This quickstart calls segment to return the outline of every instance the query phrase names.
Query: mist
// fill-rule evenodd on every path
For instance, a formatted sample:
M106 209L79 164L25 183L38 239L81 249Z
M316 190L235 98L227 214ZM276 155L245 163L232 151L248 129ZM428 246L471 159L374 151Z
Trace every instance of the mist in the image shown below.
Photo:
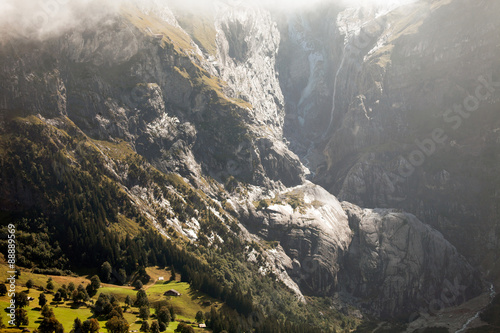
M42 39L50 37L80 26L87 26L97 22L112 13L117 12L122 1L116 0L108 1L104 4L98 0L4 0L0 6L0 36L4 40L10 37L37 39Z
M271 2L264 0L152 0L108 0L103 4L103 0L2 0L0 4L0 40L5 40L14 37L20 37L41 40L75 28L83 28L94 25L107 16L114 13L118 13L120 6L125 4L134 5L173 6L202 12L219 5L234 7L245 6L261 6L273 11L286 10L299 10L305 7L311 7L321 3L336 3L342 6L391 6L411 2L416 0L276 0Z

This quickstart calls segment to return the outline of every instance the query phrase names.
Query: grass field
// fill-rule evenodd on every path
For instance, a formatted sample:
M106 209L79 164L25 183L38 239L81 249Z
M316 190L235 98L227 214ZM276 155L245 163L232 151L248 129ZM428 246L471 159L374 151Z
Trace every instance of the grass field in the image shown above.
M210 311L210 306L220 307L222 304L202 293L191 289L188 283L178 281L158 281L159 276L170 280L170 272L152 267L145 269L152 280L143 286L151 303L162 300L168 300L175 309L177 321L182 320L194 323L195 314L200 310L204 312ZM74 319L78 317L83 321L93 317L91 306L101 293L114 295L122 304L125 310L125 299L128 295L134 300L138 291L129 286L119 286L107 284L102 284L96 295L84 306L74 309L72 301L54 303L52 294L45 292L48 303L53 310L56 318L63 326L66 333L72 329ZM29 323L26 327L31 331L37 328L42 320L38 299L42 292L38 288L46 286L49 275L34 274L23 269L16 285L16 292L27 291L25 284L30 278L34 283L35 287L29 290L28 295L34 298L26 309L28 313ZM86 285L91 281L86 277L50 276L53 280L56 290L64 284L68 285L71 281L77 286L81 284ZM130 325L129 331L139 330L143 321L137 317L139 308L132 307L124 311L124 317ZM0 268L0 281L4 282L8 276L6 265L2 264ZM0 296L0 308L5 309L9 304L9 296ZM180 292L182 296L164 296L165 291L174 289ZM19 333L20 329L9 328L0 329L0 333ZM172 322L167 328L166 333L173 333L179 322ZM105 326L106 320L99 320L100 332L106 332ZM8 321L6 311L1 311L0 316L5 325ZM196 332L207 332L208 330L198 328L193 324ZM210 300L211 306L202 305ZM149 325L154 319L150 318ZM151 315L155 311L151 309Z

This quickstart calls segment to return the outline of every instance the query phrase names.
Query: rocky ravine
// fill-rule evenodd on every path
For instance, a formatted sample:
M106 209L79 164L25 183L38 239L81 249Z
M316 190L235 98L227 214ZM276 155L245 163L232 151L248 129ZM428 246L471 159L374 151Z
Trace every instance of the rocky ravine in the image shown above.
M498 281L500 273L497 263L499 246L498 205L498 132L499 82L500 64L497 57L499 44L498 23L493 14L499 11L497 2L442 1L411 1L406 5L395 8L338 8L332 5L305 11L280 25L283 44L278 55L281 81L286 106L285 131L294 149L313 172L312 180L344 200L366 207L399 208L414 214L420 219L438 229L476 265L480 265L492 280Z
M207 21L216 32L213 42L201 44L201 37L188 31L189 21L182 27L168 8L148 7L125 7L94 26L68 30L39 42L13 37L1 51L0 108L22 115L32 114L49 123L58 117L67 117L91 138L117 142L124 141L161 171L178 173L215 200L224 195L232 211L257 239L280 242L276 249L268 251L268 260L280 261L272 267L283 268L278 275L299 293L331 296L338 292L375 315L386 317L403 317L425 306L446 289L453 277L460 277L458 284L465 287L464 296L451 300L449 306L481 292L482 283L475 271L439 233L422 224L413 215L380 210L363 210L347 203L342 206L336 198L318 185L304 182L305 169L296 154L292 153L282 135L285 120L282 84L276 71L281 34L268 11L220 6L213 21ZM254 188L250 201L244 191ZM328 114L323 119L337 121Z

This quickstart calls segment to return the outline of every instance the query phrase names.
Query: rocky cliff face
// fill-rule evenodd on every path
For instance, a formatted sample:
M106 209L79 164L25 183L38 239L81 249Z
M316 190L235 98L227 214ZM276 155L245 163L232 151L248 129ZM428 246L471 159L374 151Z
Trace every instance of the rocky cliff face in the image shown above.
M307 183L279 193L272 199L264 199L258 203L256 208L252 206L247 216L243 216L244 223L254 232L268 241L278 241L292 263L287 268L290 275L299 285L304 293L316 295L333 295L338 289L337 277L340 263L349 245L352 235L346 215L337 199L322 188L311 183Z
M250 7L222 7L216 18L215 26L217 33L216 41L217 45L217 55L219 74L221 78L228 83L230 87L253 106L252 111L252 118L256 120L266 135L275 135L279 140L282 136L282 131L285 113L283 96L280 87L278 75L276 71L276 59L280 42L280 33L276 23L269 12L263 9L249 6Z
M302 168L296 156L285 149L282 143L262 139L262 123L267 118L276 120L278 126L281 118L276 112L258 118L253 112L263 112L263 107L253 108L248 102L228 96L235 95L227 85L199 66L203 61L201 53L189 36L177 24L172 24L145 10L143 14L133 9L126 9L104 24L81 31L68 31L63 37L47 39L42 43L26 43L22 40L11 41L10 47L16 46L13 54L4 49L3 90L3 108L18 108L30 113L50 117L66 115L88 134L98 139L120 139L131 141L139 153L147 157L163 170L176 171L194 179L200 176L200 169L220 180L232 176L248 182L270 185L270 181L280 181L276 174L287 175L282 178L287 185L301 183ZM8 58L15 53L18 59ZM37 56L28 56L33 51Z
M498 11L497 4L483 1L472 3L461 1L417 1L398 7L368 9L362 8L319 10L303 14L288 23L288 29L281 29L287 38L280 50L296 50L290 59L287 51L280 55L286 65L281 73L287 110L285 127L294 148L314 174L312 179L343 199L367 207L397 207L410 212L439 230L476 264L481 264L486 272L497 266L494 253L498 251L498 241L496 176L498 117L494 114L498 107L498 37L498 26L491 13ZM322 36L323 43L302 43L303 36ZM490 278L495 279L499 276L495 272Z
M355 233L342 266L339 281L344 291L360 299L360 304L368 310L375 310L378 316L389 317L395 314L411 316L416 311L427 307L440 308L459 304L465 300L481 292L481 286L476 284L478 277L472 268L450 243L445 240L442 234L421 222L413 215L392 210L374 209L363 209L345 202L343 206L349 218L349 225Z
M1 50L0 107L12 114L34 115L51 126L70 121L93 140L127 144L161 172L178 174L212 200L208 205L224 211L225 222L237 217L246 239L256 240L265 248L264 263L251 250L246 254L249 261L260 262L262 275L272 272L304 300L302 294L329 296L337 294L376 315L387 317L405 316L440 298L450 282L463 286L465 291L444 305L453 305L480 293L483 283L475 270L440 233L421 223L415 216L388 210L365 210L347 203L342 204L330 193L366 206L405 206L429 222L436 216L429 199L417 201L425 193L439 195L465 187L450 170L438 167L434 173L417 172L403 182L391 185L386 179L389 171L407 163L397 155L409 146L396 142L408 133L411 109L404 96L419 87L421 81L409 78L429 60L419 59L428 49L427 58L438 48L420 47L418 29L430 11L438 14L447 1L425 2L411 7L408 18L402 9L348 9L326 4L301 14L275 15L261 8L220 4L203 15L173 6L171 10L153 1L151 5L125 6L95 26L68 30L40 41L12 38ZM135 201L143 200L151 220L165 219L160 208L171 207L173 201L156 195L153 187L135 187L127 190ZM195 220L169 216L167 223L196 243L200 228ZM303 180L307 170L293 151L302 156L304 164L313 172L312 179L331 191ZM469 214L468 205L449 202L444 207ZM456 225L452 215L434 225ZM412 183L425 188L427 192L412 191ZM438 93L443 97L452 79ZM407 206L397 199L408 195ZM361 32L373 39L359 39ZM406 66L405 58L415 60ZM459 200L464 192L455 191ZM452 229L447 235L457 236Z
M341 203L332 195L317 185L308 182L303 185L288 189L272 198L262 200L240 218L251 231L268 241L278 241L285 254L285 269L306 295L337 295L346 302L352 302L367 312L382 318L397 318L407 321L419 311L429 312L459 304L484 291L480 275L439 232L424 224L413 215L394 210L374 209L362 209L355 205L345 202Z

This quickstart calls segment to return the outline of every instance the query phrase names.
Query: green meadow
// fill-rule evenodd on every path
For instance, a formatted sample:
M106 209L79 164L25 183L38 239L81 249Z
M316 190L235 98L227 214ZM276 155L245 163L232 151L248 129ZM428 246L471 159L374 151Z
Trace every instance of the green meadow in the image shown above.
M91 311L91 307L101 293L115 296L124 310L124 317L130 325L129 331L139 331L143 320L138 318L139 309L135 307L126 307L125 300L128 295L134 300L137 292L132 286L120 286L102 283L96 295L76 309L72 300L53 302L54 293L44 289L50 276L55 286L54 292L65 284L66 286L72 281L77 288L82 283L85 287L90 281L89 277L54 276L35 274L23 269L16 285L16 292L26 291L29 297L34 298L25 309L28 311L29 324L18 329L9 327L7 314L4 310L0 312L0 316L8 328L0 329L0 333L17 333L26 328L32 331L38 327L42 319L40 306L38 300L41 293L45 293L49 305L53 310L56 318L63 326L65 332L70 332L75 318L79 318L83 321L94 317ZM171 272L151 267L145 270L151 278L150 282L143 286L151 304L161 300L165 300L171 303L176 313L176 320L170 323L165 332L169 333L174 331L180 321L190 322L196 332L208 332L209 330L198 328L195 322L195 316L198 311L209 312L211 306L221 307L221 303L198 291L191 289L189 283L179 281L179 275L175 281L168 281ZM3 310L10 304L8 295L0 296L0 306ZM4 282L8 276L6 264L0 267L0 281ZM174 289L182 294L179 296L165 296L164 293L170 289ZM101 320L97 318L101 327L99 331L106 332L106 320ZM28 291L25 285L30 278L35 286ZM154 309L150 308L151 317L147 320L151 324L154 320ZM166 281L158 281L161 275Z

